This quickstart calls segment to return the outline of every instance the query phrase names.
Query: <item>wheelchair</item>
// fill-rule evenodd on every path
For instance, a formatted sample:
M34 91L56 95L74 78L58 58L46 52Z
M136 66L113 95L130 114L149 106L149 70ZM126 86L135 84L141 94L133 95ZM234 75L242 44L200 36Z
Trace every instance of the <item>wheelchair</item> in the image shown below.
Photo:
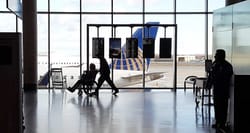
M81 80L83 80L83 83L82 83L80 88L77 89L79 89L78 94L80 96L82 96L83 92L87 95L88 95L94 91L95 91L95 89L97 86L97 82L95 80L97 73L97 71L93 73L93 72L88 71L84 71L82 78L85 78Z

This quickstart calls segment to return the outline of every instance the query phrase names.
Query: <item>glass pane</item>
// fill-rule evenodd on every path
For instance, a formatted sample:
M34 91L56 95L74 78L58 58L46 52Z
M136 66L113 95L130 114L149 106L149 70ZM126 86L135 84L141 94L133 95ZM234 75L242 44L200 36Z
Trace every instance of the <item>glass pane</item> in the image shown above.
M208 11L211 12L217 9L225 7L225 0L208 0Z
M51 50L50 52L51 56L51 67L53 68L58 67L63 69L64 76L65 74L66 76L67 82L67 86L71 86L73 85L75 81L79 79L79 73L80 67L79 69L80 53L80 49L79 51L80 45L80 31L79 27L80 23L79 19L79 15L51 15L51 33L50 40Z
M203 15L177 15L178 34L178 53L181 54L204 54L205 47L204 42L205 35L204 31L205 29L205 16ZM193 21L194 20L196 21Z
M173 80L174 76L173 61L174 46L175 34L174 36L175 27L169 27L165 29L164 27L158 27L158 30L157 35L155 41L155 58L151 58L150 64L147 71L146 72L145 78L147 82L145 84L147 88L154 88L152 87L159 88L173 88ZM164 47L164 52L168 51L169 48L171 52L170 54L172 56L169 58L160 58L160 45L168 45L168 47ZM160 39L164 39L162 38L169 38L171 39L169 44L160 44Z
M138 54L137 58L127 58L126 51L126 47L127 39L132 37L136 38L138 42L136 48L140 49L140 50L137 50L136 53L140 53L137 51L141 51L140 44L139 37L135 35L136 34L134 33L139 31L141 27L134 27L132 30L132 36L131 34L131 28L127 27L117 27L116 30L116 36L117 38L121 38L122 42L121 43L122 51L122 55L121 59L114 59L114 66L113 64L114 70L114 80L118 87L124 88L137 87L142 87L142 69L143 67L141 61L142 63L142 54Z
M111 63L111 59L109 57L109 39L111 36L111 28L109 27L101 27L98 29L95 27L90 27L89 38L89 53L90 53L89 55L90 63L94 63L95 64L97 69L101 68L100 67L100 62L98 58L94 58L93 55L94 54L93 51L93 43L92 39L95 38L103 38L104 40L104 56L108 63L109 64ZM107 84L106 80L103 85L102 86L102 87L107 88L111 87ZM96 77L98 79L100 75L99 76L99 72ZM99 35L99 36L97 35L98 33ZM99 34L98 32L99 29Z
M160 22L162 24L173 24L173 20L174 16L172 15L145 15L145 21L148 22Z
M250 73L250 67L249 69L250 64L249 60L250 56L249 52L250 48L250 44L249 43L250 39L249 37L250 31L249 16L250 18L249 12L250 14L249 6L250 8L250 1L244 1L246 2L239 3L233 6L233 24L234 24L232 37L233 43L233 56L232 60L234 65L235 70L235 74L240 75L249 75ZM229 49L228 48L229 54L231 49Z
M37 0L37 11L48 11L48 0Z
M0 12L0 20L4 20L5 21L0 21L0 32L16 32L16 17L15 15L11 13L7 14L1 14Z
M173 0L145 0L145 11L148 12L172 12L173 10Z
M143 68L142 64L142 60L141 56L137 56L140 58L126 58L126 51L125 53L126 45L126 39L131 37L133 35L133 37L137 38L137 41L139 38L134 33L139 31L141 27L133 27L131 32L131 28L129 26L127 27L117 27L116 30L116 37L121 38L122 42L121 41L122 51L122 59L120 60L115 60L114 63L114 68L115 66L114 73L114 80L118 87L127 88L133 88L137 87L141 88L142 86L142 72ZM142 22L142 15L114 15L114 23L117 24L141 24ZM140 44L138 40L138 49ZM131 34L132 31L132 35Z
M213 39L213 33L212 29L213 31L212 25L213 27L213 15L208 15L208 51L209 59L213 59L212 55L212 51Z
M213 30L215 31L219 31L232 30L233 25L232 27L233 22L232 24L233 19L232 21L233 17L231 15L233 12L233 6L229 6L226 8L222 8L214 11L213 14Z
M22 32L23 30L23 26L22 28L23 24L23 22L18 16L18 32Z
M249 75L250 73L250 67L249 69L250 64L249 60L250 56L249 52L250 48L249 40L250 42L249 36L248 36L250 32L250 28L249 27L245 27L245 28L238 29L234 29L233 37L235 40L233 48L233 57L232 62L233 60L235 70L235 74L240 75ZM229 51L230 54L230 49L226 51Z
M142 15L114 15L113 20L114 20L114 24L136 24L134 23L138 24L141 24L142 22Z
M82 15L82 28L83 26L82 32L82 36L83 40L82 45L82 52L83 52L82 54L83 64L86 64L87 60L87 54L86 56L87 50L87 44L86 46L87 40L87 24L110 24L111 20L111 19L110 15ZM90 37L96 37L97 35L97 29L94 27L92 27L89 34ZM103 31L104 30L100 31L100 36L104 36L102 35L106 33ZM92 53L90 53L89 57L92 58ZM90 52L92 52L92 46L90 49ZM106 37L107 37L111 35L107 34ZM93 38L90 38L90 41L92 41L91 39ZM110 32L109 30L106 32ZM83 67L86 68L86 66ZM103 18L101 19L98 18ZM91 42L90 45L92 44ZM99 61L98 62L99 64Z
M38 56L38 88L47 88L48 86L48 79L47 81L46 77L48 73L48 15L39 15L38 13L37 18L37 34Z
M8 10L6 6L6 0L0 0L0 4L1 2L0 7L0 11L4 11Z
M205 0L176 0L177 2L176 9L177 7L177 12L181 12L179 11L186 12L191 12L200 11L198 12L203 11L205 11Z
M80 1L78 0L51 0L50 3L51 1L50 5L51 11L55 11L68 12L79 12L80 10Z
M249 19L250 7L249 9L250 5L250 2L249 1L245 1L247 2L244 2L237 4L233 6L233 28L237 29L240 28L245 28L250 26L250 17Z
M164 27L158 27L158 29L155 41L155 58L152 58L149 65L148 70L147 69L146 73L150 73L145 76L146 81L144 85L148 88L172 88L173 86L173 59L171 58L161 58L159 57L160 51L160 38L171 38L171 46L173 49L174 43L174 27L169 27L165 29ZM146 22L158 22L161 24L173 24L173 15L147 15L145 16ZM173 52L171 52L171 55L173 55ZM151 78L148 77L152 76L151 77Z
M85 0L83 1L82 2L82 8L83 12L110 12L111 10L111 0Z
M178 63L177 70L177 87L183 87L183 83L185 78L188 76L192 75L202 77L206 76L205 75L204 61L205 55L205 16L203 15L177 15L178 34L178 38L177 43L178 41L177 52L177 59Z
M82 24L83 28L82 32L83 32L82 36L83 40L82 45L82 50L83 68L81 69L86 70L87 64L87 58L89 58L89 63L93 63L95 64L97 69L99 69L100 65L99 59L95 58L92 57L92 39L93 37L97 37L97 28L95 27L89 27L89 55L87 55L87 24L110 24L111 20L111 19L110 15L82 15L83 20ZM111 60L109 58L109 42L108 40L111 35L111 28L109 27L100 27L99 30L99 37L103 37L104 39L104 44L105 50L104 52L106 60L107 60L109 64ZM107 83L105 81L102 87L109 87ZM99 72L96 77L96 82L99 77ZM100 19L101 18L103 19Z
M115 12L142 12L142 0L113 0L114 13Z

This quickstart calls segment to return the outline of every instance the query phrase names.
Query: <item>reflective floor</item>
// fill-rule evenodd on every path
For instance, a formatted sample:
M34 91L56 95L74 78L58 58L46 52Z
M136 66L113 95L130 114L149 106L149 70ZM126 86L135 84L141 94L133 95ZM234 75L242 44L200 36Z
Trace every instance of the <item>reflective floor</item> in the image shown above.
M24 133L215 133L215 129L210 128L214 118L212 107L209 114L209 107L200 108L202 107L197 108L194 99L193 91L189 90L185 93L181 89L175 93L170 90L153 90L149 92L137 91L121 90L117 97L111 95L111 90L100 90L99 98L93 97L87 97L84 95L80 98L75 91L75 93L70 93L64 90L39 90L36 92L24 92L24 117L25 129Z

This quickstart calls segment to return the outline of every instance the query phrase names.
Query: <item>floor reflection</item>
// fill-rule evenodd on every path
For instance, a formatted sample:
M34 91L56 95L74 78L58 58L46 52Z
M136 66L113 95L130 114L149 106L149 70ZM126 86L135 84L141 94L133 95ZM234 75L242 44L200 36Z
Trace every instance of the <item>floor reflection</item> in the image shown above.
M35 92L24 93L24 106L25 124L26 126L25 133L84 133L133 133L181 133L185 132L200 133L216 133L211 127L213 116L213 110L209 113L206 108L196 107L193 94L191 90L185 93L182 91L177 91L177 93L170 91L150 91L152 92L121 91L117 97L112 95L110 91L101 91L99 98L84 96L78 96L77 93L70 93L64 90L39 90Z

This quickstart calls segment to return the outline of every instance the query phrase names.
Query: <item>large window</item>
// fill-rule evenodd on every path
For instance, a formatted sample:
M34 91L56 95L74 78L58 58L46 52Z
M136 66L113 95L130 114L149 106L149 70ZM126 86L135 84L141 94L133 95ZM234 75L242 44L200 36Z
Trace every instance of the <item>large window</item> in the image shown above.
M129 24L136 23L159 22L162 24L172 24L176 23L178 27L177 44L177 75L174 75L173 61L174 47L172 47L172 57L168 59L159 59L157 54L159 54L159 38L166 37L173 38L172 42L174 42L174 29L168 28L166 30L159 28L155 42L155 58L151 58L151 63L147 72L165 71L164 77L150 82L141 83L131 86L122 85L122 87L142 87L153 88L172 88L174 76L177 76L177 87L182 89L184 78L189 75L204 76L204 60L208 54L209 59L212 52L212 14L214 10L225 6L225 0L136 0L63 0L37 0L37 6L38 14L37 18L38 38L38 63L44 64L44 73L40 70L41 65L38 65L38 75L40 79L48 69L48 66L53 67L63 67L70 87L80 75L80 70L86 69L87 56L91 58L91 61L98 65L99 61L92 58L92 46L90 46L90 53L87 55L86 36L86 24ZM0 21L0 30L2 32L13 32L17 31L22 32L22 20L16 18L16 16L6 8L6 0L0 0ZM100 28L99 36L105 38L105 56L110 63L112 61L108 56L109 52L108 48L109 44L108 39L113 35L110 27L108 28ZM125 38L131 34L130 28L117 28L116 36L122 38L122 45L126 43ZM90 28L90 37L97 37L97 28ZM121 75L114 73L114 80L120 80ZM132 32L136 32L136 28L133 28ZM143 75L143 71L137 74ZM92 43L90 39L90 44Z

